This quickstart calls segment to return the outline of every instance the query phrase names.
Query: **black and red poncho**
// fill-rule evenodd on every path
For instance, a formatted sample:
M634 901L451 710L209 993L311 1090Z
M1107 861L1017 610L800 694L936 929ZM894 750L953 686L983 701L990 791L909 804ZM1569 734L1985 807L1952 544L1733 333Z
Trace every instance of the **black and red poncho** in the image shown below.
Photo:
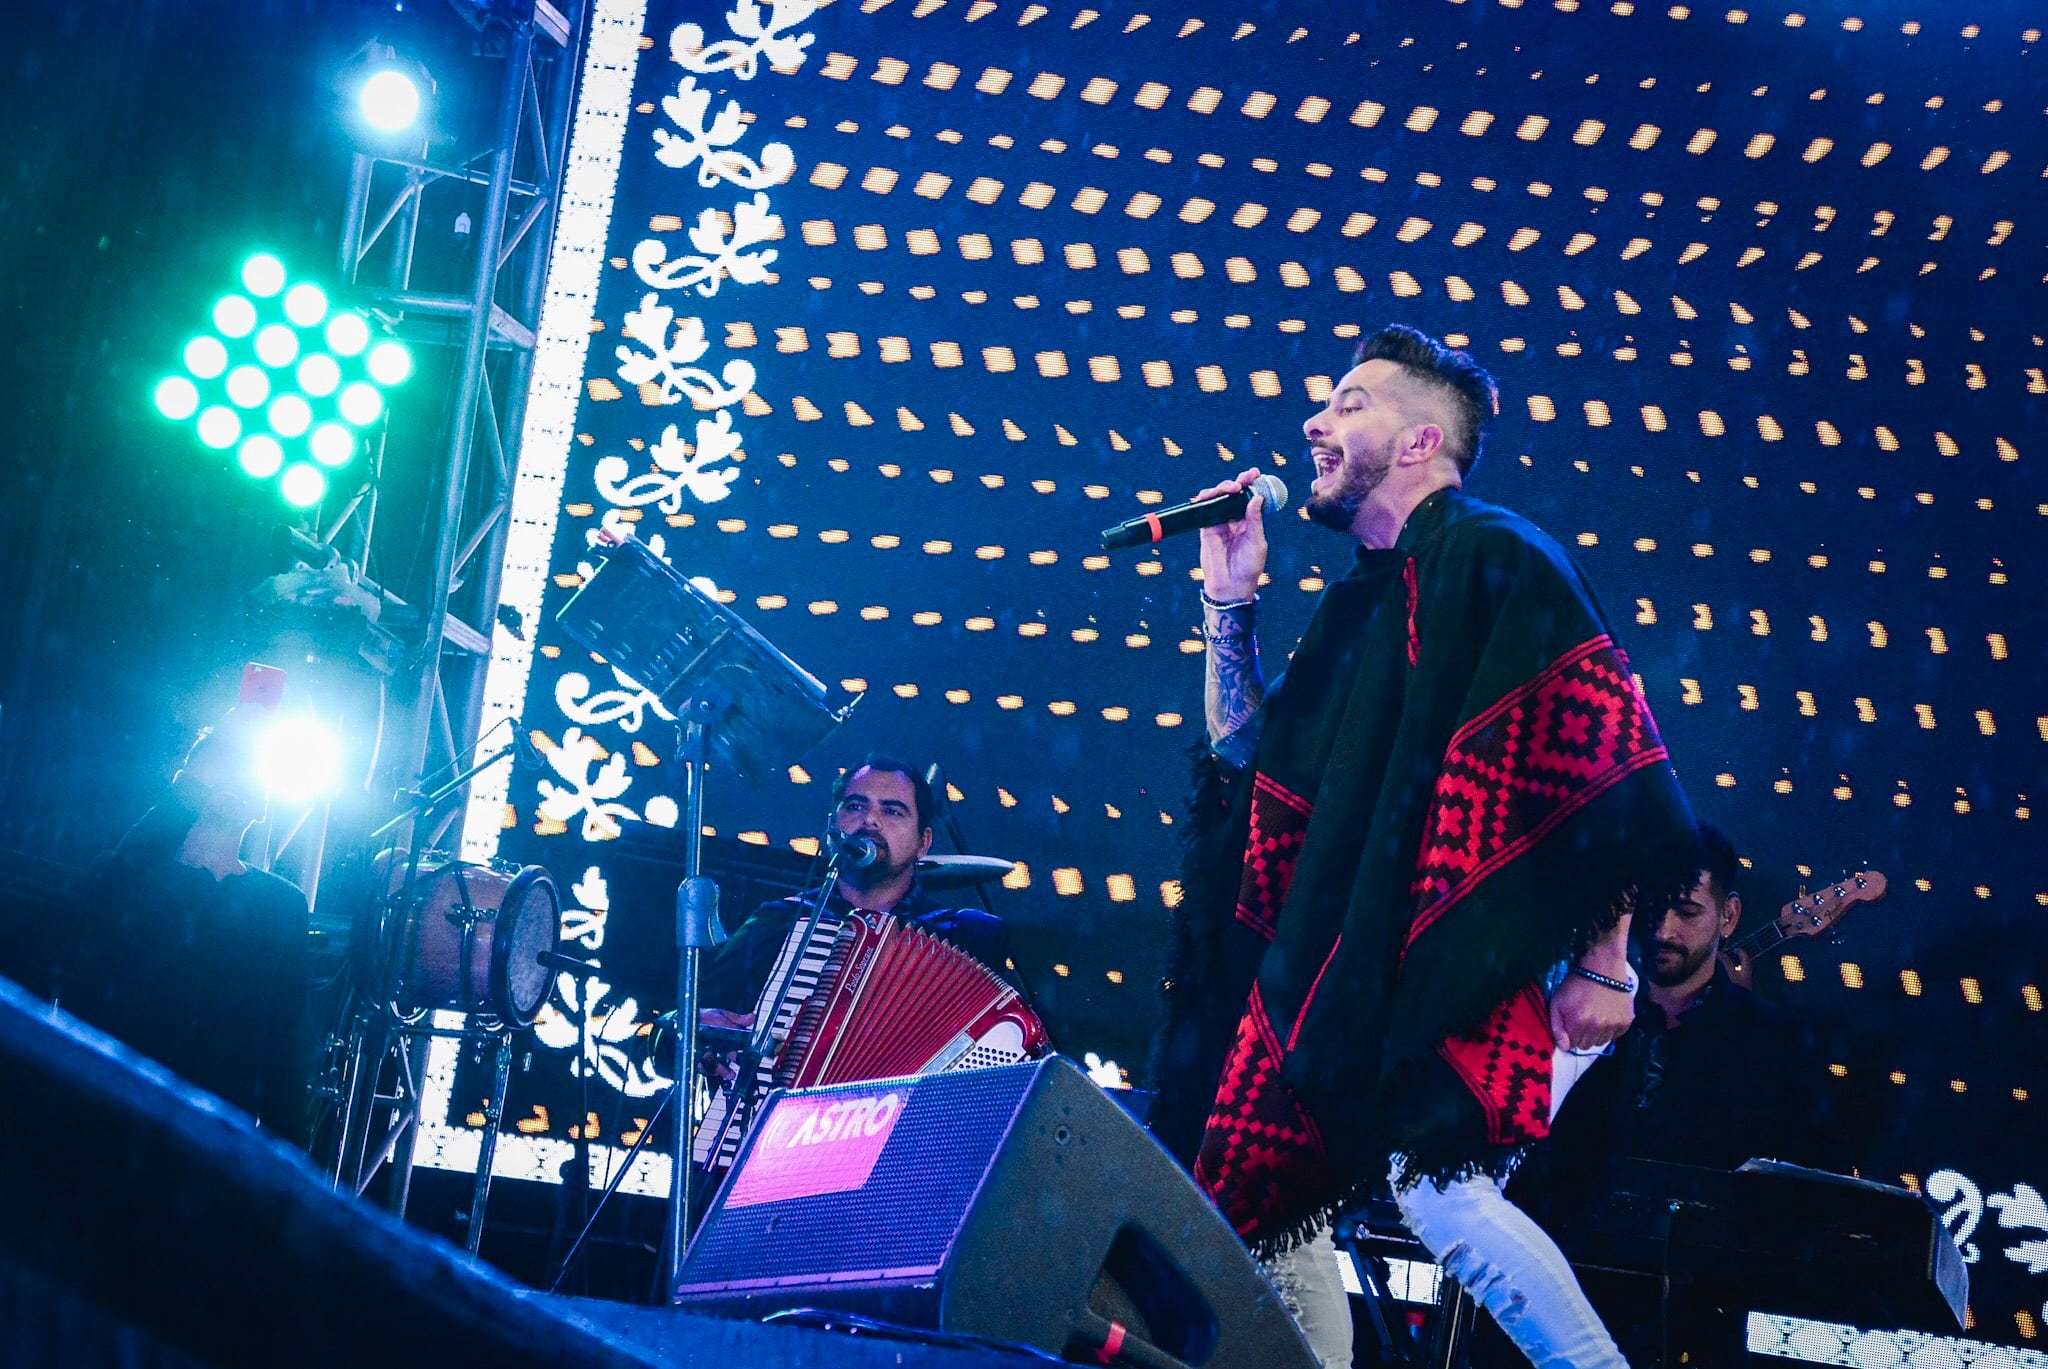
M1640 901L1666 898L1689 883L1696 864L1692 818L1639 687L1584 576L1549 536L1515 514L1445 489L1417 507L1392 549L1360 549L1356 569L1327 588L1292 661L1267 698L1254 763L1240 772L1205 754L1199 772L1155 1069L1154 1127L1250 1243L1280 1247L1387 1173L1390 1156L1404 1156L1411 1176L1503 1172L1517 1151L1547 1131L1552 1042L1541 978Z

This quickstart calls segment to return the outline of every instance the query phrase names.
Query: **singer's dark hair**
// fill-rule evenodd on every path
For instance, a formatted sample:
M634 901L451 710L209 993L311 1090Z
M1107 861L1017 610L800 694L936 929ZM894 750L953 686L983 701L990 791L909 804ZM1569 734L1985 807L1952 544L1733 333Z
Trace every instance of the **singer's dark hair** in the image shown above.
M1373 360L1388 360L1450 405L1451 419L1445 434L1445 449L1462 476L1468 474L1479 457L1488 421L1498 412L1498 387L1492 376L1465 351L1453 349L1412 327L1395 323L1362 340L1354 353L1354 367Z
M872 754L858 765L841 773L833 785L832 802L835 810L844 797L848 784L854 776L867 771L901 774L909 780L913 791L917 823L921 831L931 827L935 809L933 790L923 774L908 763L886 755Z

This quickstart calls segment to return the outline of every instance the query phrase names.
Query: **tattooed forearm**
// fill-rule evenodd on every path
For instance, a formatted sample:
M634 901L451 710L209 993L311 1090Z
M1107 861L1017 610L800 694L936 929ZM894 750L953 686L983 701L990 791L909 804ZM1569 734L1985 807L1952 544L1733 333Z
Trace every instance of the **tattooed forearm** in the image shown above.
M1205 613L1204 633L1208 643L1205 688L1205 711L1208 734L1212 745L1232 734L1255 716L1266 694L1249 608L1222 611L1210 610Z

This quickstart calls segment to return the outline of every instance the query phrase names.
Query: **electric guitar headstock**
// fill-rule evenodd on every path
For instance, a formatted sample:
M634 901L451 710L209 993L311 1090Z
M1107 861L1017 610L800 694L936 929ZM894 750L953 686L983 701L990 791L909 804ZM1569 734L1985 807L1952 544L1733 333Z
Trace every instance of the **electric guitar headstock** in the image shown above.
M1754 955L1792 937L1825 935L1855 906L1883 899L1889 886L1885 874L1874 870L1861 870L1815 890L1801 892L1798 897L1785 905L1771 923L1721 951L1721 958L1732 980L1744 987L1751 987Z

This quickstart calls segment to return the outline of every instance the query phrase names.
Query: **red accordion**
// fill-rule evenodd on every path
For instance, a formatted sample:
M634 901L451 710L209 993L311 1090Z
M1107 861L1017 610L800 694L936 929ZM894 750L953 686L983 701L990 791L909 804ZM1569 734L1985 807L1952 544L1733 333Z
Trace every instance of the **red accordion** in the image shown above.
M694 1159L717 1170L728 1166L742 1138L742 1119L770 1088L797 1088L1012 1064L1046 1055L1049 1043L1041 1021L1011 986L967 953L889 915L855 911L834 930L821 926L802 947L802 924L793 930L777 971L793 956L799 959L780 1002L757 1007L774 1015L778 1046L772 1059L762 1061L745 1108L731 1108L728 1095L716 1096L695 1138Z
M1045 1054L1046 1038L1041 1023L1012 988L966 953L891 916L855 915L843 926L821 974L819 988L803 1003L773 1074L776 1087L803 1087L1016 1063Z

